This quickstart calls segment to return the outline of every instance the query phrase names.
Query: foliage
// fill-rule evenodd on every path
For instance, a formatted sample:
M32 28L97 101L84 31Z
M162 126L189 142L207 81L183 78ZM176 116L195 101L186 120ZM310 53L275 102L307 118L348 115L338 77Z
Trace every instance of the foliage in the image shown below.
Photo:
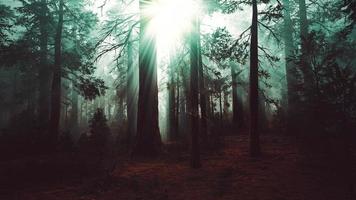
M102 109L98 108L94 114L92 119L91 119L89 123L90 129L89 141L90 143L92 148L98 151L103 151L107 143L110 136L110 130L107 124L107 120Z

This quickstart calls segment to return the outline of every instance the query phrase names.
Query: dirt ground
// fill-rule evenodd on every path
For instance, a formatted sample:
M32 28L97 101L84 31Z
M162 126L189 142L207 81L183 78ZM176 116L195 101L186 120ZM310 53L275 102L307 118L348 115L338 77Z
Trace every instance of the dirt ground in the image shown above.
M10 192L4 189L0 195L0 200L126 200L216 200L220 199L233 200L336 200L354 199L349 192L345 175L327 164L304 155L297 150L295 140L284 136L263 136L261 142L263 157L256 159L250 158L248 154L248 136L227 136L223 139L224 147L216 152L211 152L202 156L202 169L191 169L188 162L190 157L185 153L171 155L167 154L153 160L141 160L121 159L111 178L90 178L83 180L64 180L54 183L30 184L23 188L14 190Z

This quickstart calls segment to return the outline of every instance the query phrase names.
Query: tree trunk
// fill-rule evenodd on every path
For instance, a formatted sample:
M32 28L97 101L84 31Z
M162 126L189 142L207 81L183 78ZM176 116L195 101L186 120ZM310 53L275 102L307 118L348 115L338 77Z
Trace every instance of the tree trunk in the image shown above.
M199 18L197 23L198 41L198 49L199 69L199 85L200 101L201 121L201 129L200 131L203 141L206 141L207 139L207 105L206 100L207 100L206 96L206 92L204 76L204 71L202 59L201 48L200 28L200 20Z
M51 103L51 108L50 129L53 141L56 141L59 133L60 107L61 109L61 41L62 37L63 21L63 9L64 5L63 0L60 0L59 2L58 21L55 39L55 60L53 72L52 90Z
M219 116L220 122L223 118L223 112L222 97L222 92L220 89L219 94L219 109L220 113L219 111L220 116L220 118Z
M294 56L295 47L293 41L294 41L293 34L293 27L291 18L290 13L290 0L284 0L284 31L283 35L285 44L285 64L286 72L287 92L284 91L284 100L282 105L285 111L285 115L287 118L287 124L288 132L296 131L293 125L295 123L294 114L296 109L296 104L299 98L296 91L297 81L296 77L297 73L296 65L292 59Z
M48 27L48 15L47 0L41 0L41 4L39 20L40 37L39 39L40 43L39 66L39 88L38 109L38 113L40 126L47 130L50 114L50 68L48 64Z
M266 104L266 99L262 91L259 91L259 124L258 122L259 127L258 130L261 131L265 131L267 127L267 121Z
M75 132L77 131L78 125L78 114L79 110L78 105L79 101L79 97L78 93L75 89L74 84L76 83L72 82L72 91L71 99L72 103L71 118L71 129Z
M252 7L253 13L251 30L250 61L250 89L249 87L250 92L249 96L250 106L250 155L254 157L259 156L261 152L260 151L260 147L258 127L259 103L258 86L258 17L257 0L252 0Z
M131 40L128 44L127 49L128 60L127 73L127 108L128 138L129 145L132 145L133 140L136 132L137 124L137 82L136 84L137 78L137 67L133 65L133 52L132 43Z
M234 126L235 126L238 128L240 128L244 126L243 112L242 101L238 94L238 85L237 72L237 68L236 70L237 65L233 64L231 64L231 68L232 84L232 101L233 117L232 121Z
M152 0L139 0L141 14L140 18L139 65L139 96L138 103L137 126L136 144L133 150L133 155L142 156L156 156L161 150L161 138L159 129L158 112L158 97L157 74L156 57L155 36L148 33L148 25L151 20L148 16L144 16L144 9L152 3Z
M213 95L214 94L210 95L210 99L211 109L211 116L214 120L215 118L215 111L214 113L215 110L214 99Z
M224 99L223 111L223 115L224 119L227 119L228 118L229 102L229 97L228 92L224 91L223 93L224 97L223 95Z
M191 34L190 43L190 84L189 105L189 109L191 120L191 165L192 168L200 168L201 166L200 160L199 143L199 122L198 105L199 79L199 63L200 65L199 56L199 37L198 20L196 17L193 21L193 30Z
M119 126L122 127L124 122L124 97L122 95L122 91L119 91L117 92L118 102L117 117Z
M180 71L181 79L181 89L182 87L179 97L179 102L180 100L179 107L179 124L180 122L179 131L179 136L182 137L186 137L187 135L186 133L188 132L190 125L187 112L188 102L189 92L189 82L187 79L186 72L182 67Z
M177 127L175 127L176 123L176 85L174 65L172 63L169 67L168 82L168 138L169 140L173 140L177 139Z
M313 89L314 85L313 74L309 61L308 48L309 50L308 39L308 28L309 24L308 23L306 5L305 0L299 0L299 12L300 26L301 46L301 70L303 74L304 82L304 88L307 92L307 96L312 95L313 95Z

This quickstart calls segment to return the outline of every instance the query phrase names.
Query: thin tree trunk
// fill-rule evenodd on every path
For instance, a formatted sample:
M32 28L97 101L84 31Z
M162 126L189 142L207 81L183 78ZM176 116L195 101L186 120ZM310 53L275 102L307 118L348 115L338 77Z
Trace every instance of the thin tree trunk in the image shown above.
M71 118L71 129L75 132L77 131L78 125L78 110L79 96L76 90L75 89L74 84L76 83L72 82L72 91L71 99L72 103Z
M284 33L283 33L285 45L285 66L286 70L287 92L284 91L284 101L283 105L287 119L287 124L288 132L292 132L296 130L293 125L295 122L294 115L296 107L296 104L299 98L296 89L297 81L296 77L297 73L296 66L293 60L294 54L295 49L293 41L294 41L293 36L293 27L291 18L290 13L290 0L284 0Z
M200 28L200 18L199 18L197 23L198 41L198 49L199 69L199 87L200 101L201 121L201 129L200 131L202 139L206 142L207 138L207 109L206 96L206 92L204 76L204 71L202 59L201 47Z
M133 65L133 52L132 43L131 40L128 44L127 49L128 59L127 74L127 109L128 131L128 141L131 146L136 132L137 124L137 90L136 75L137 69L136 71L136 66Z
M233 64L231 66L232 84L232 100L233 116L233 120L232 118L233 125L237 127L238 128L244 127L245 125L244 119L243 116L243 106L241 97L239 97L238 90L238 85L237 72L237 68L236 70L237 65Z
M227 92L225 91L223 92L224 96L224 100L223 111L223 115L226 120L228 117L229 101L229 96Z
M60 0L59 2L58 21L55 39L55 61L54 65L52 87L51 105L51 109L50 128L53 142L54 141L56 141L59 133L60 107L61 109L61 41L62 37L63 21L63 9L64 5L63 0Z
M252 0L252 7L253 13L251 30L250 63L250 97L249 95L250 106L250 155L254 157L260 155L260 147L258 127L259 104L258 85L258 15L257 0Z
M211 116L214 120L215 116L215 111L214 113L215 108L214 103L214 99L213 95L210 95L210 99L211 109Z
M223 118L223 113L222 98L222 92L220 89L219 94L219 109L220 113L219 111L220 117L220 122Z
M188 118L187 112L188 102L189 93L188 91L189 86L188 82L190 82L187 80L186 73L182 67L180 71L181 78L182 94L180 94L180 99L179 97L180 105L180 125L179 127L180 131L179 135L183 137L185 137L187 132L188 132L190 125Z
M174 66L172 63L169 67L169 72L168 77L169 75L168 88L168 133L168 138L169 140L173 140L177 139L177 127L175 127L176 123L176 86L175 75Z
M139 0L141 14L140 18L139 65L139 96L138 103L137 126L136 144L131 154L141 156L156 156L161 150L161 140L158 117L158 96L157 73L155 38L152 34L148 34L148 25L151 20L148 16L144 16L144 9L151 4L153 0Z
M198 81L199 75L199 56L198 58L199 50L199 46L198 42L199 39L198 20L196 17L193 21L193 30L191 34L190 43L190 85L189 104L189 108L191 119L191 133L190 131L191 137L191 168L200 168L201 166L200 160L199 143L199 124L198 103L198 99L199 85L198 87L199 79Z

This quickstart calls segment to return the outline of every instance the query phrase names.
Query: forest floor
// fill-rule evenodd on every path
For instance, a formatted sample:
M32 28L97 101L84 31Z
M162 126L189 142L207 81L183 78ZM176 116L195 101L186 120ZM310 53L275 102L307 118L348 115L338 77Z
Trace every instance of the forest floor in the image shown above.
M126 200L193 200L197 199L206 200L230 199L237 200L344 200L353 198L347 196L347 186L344 174L324 162L302 156L297 149L295 140L288 137L266 135L261 137L261 144L264 156L254 159L249 157L248 150L248 139L247 136L224 136L223 141L223 146L219 151L206 153L202 157L202 169L190 169L189 164L189 156L187 151L170 155L166 154L153 160L134 160L127 158L121 158L111 178L89 178L82 180L68 180L64 178L60 181L37 184L30 184L12 191L0 188L0 200L7 200Z

